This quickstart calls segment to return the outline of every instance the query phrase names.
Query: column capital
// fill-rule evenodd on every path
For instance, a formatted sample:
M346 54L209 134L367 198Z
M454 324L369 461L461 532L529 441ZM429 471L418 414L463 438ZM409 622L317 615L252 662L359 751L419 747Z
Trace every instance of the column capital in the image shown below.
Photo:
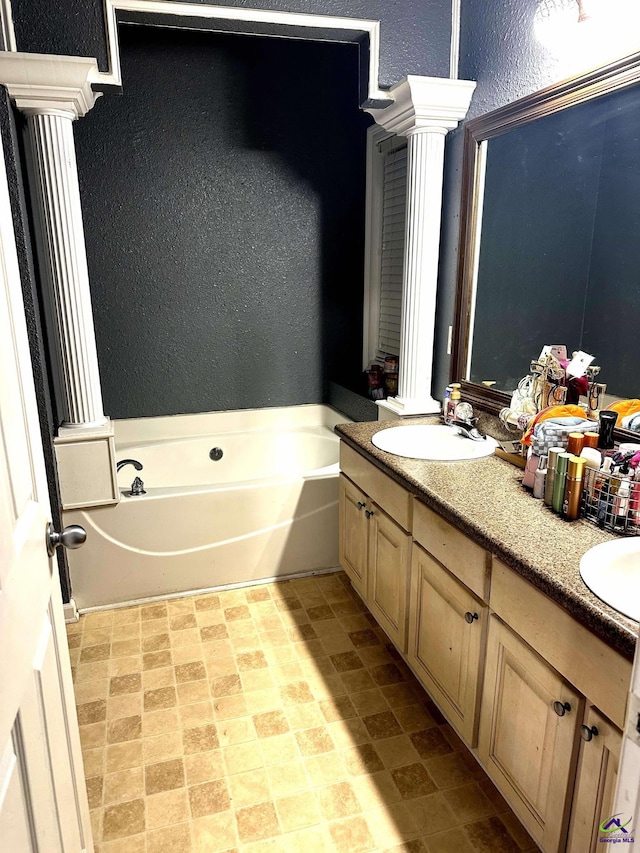
M471 81L408 75L392 87L388 93L393 99L393 103L382 109L367 109L376 122L387 130L399 135L406 135L421 130L444 134L455 128L466 115L476 83Z
M83 57L59 56L12 52L0 52L0 83L5 85L15 106L26 115L43 114L61 115L72 120L83 116L92 108L99 93L94 93L91 87L91 81L98 72L96 59Z

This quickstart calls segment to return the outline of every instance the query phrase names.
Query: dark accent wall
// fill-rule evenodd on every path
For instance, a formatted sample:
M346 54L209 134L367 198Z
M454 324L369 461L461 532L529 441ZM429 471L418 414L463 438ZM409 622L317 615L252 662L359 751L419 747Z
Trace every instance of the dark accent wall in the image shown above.
M27 328L33 371L34 383L38 405L40 431L42 439L52 518L55 528L61 530L61 505L56 466L53 448L53 425L57 422L54 414L50 380L45 353L45 341L38 294L36 286L36 271L29 225L28 202L25 196L21 156L20 135L22 118L14 115L6 89L0 86L0 127L11 206ZM70 584L68 566L64 549L58 549L57 555L63 599L67 603L70 598Z
M277 11L377 20L381 21L380 85L388 88L408 73L448 77L451 33L451 0L365 0L253 0L249 3L237 0L216 0L215 5ZM20 51L90 56L96 57L102 71L108 70L103 7L102 0L13 0L12 4L17 44Z
M534 30L534 15L540 0L502 0L498 2L483 0L461 0L461 18L459 78L478 81L466 121L532 93L567 76L556 59L538 42ZM449 325L453 323L457 274L464 126L462 122L457 130L447 136L446 147L444 197L437 313L433 392L437 398L450 380L450 359L447 353L447 334Z
M134 26L121 28L124 95L105 95L75 129L90 279L105 411L115 418L324 402L330 379L351 387L360 375L362 336L364 196L366 128L371 120L358 109L358 56L357 47Z

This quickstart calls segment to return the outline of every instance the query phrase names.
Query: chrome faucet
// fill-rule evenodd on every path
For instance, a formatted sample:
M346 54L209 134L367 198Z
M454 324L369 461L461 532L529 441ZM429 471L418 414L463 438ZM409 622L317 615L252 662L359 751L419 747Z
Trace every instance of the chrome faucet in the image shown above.
M448 425L457 429L459 434L474 441L486 440L486 435L480 432L475 425L476 418L470 421L455 420L449 421Z
M143 465L136 460L132 459L125 459L117 462L117 473L124 467L130 464L133 465L136 470L139 471L143 469Z

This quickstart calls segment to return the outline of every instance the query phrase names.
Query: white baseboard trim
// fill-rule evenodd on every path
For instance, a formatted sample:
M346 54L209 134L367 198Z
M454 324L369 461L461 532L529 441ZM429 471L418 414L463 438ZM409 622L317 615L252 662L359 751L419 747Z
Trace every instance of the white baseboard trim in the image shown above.
M65 623L70 623L77 622L79 618L79 612L76 607L75 602L72 597L68 603L63 603L63 608Z
M281 582L321 575L332 574L343 570L340 566L332 567L276 577L263 578L250 581L246 581L206 588L171 593L114 603L83 608L74 612L79 615L115 609L119 609L162 601L179 599L196 595L202 595L272 583ZM66 621L77 621L72 618ZM73 606L75 611L75 604L72 599ZM65 604L65 608L71 606Z

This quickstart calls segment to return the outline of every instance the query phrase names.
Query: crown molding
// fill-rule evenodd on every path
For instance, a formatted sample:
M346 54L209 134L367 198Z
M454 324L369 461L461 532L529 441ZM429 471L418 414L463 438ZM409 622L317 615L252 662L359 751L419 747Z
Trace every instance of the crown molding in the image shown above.
M427 129L444 133L455 128L466 114L477 83L471 81L408 75L388 90L387 94L393 98L393 103L383 109L371 108L367 110L377 123L389 131L401 135L407 135L416 130Z
M98 95L92 91L91 80L97 71L96 59L81 57L44 55L40 54L11 52L0 52L0 83L6 87L12 100L20 111L26 114L59 114L75 119L85 115L93 106Z

